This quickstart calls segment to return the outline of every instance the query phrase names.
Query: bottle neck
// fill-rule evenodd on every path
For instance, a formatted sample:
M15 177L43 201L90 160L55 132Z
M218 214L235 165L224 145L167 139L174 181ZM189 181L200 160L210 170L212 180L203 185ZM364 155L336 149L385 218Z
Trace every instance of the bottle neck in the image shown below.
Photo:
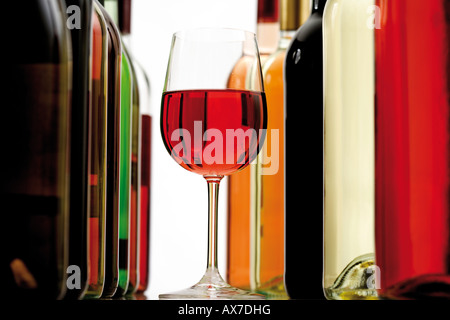
M119 20L118 5L118 1L116 0L105 0L104 3L104 7L112 19L116 26L119 26Z
M280 35L280 30L278 22L258 22L257 27L257 33L256 31L258 46L261 54L270 54L276 50L279 41Z
M323 14L324 10L327 0L312 0L311 13L312 14L317 14L315 13Z
M133 47L132 42L132 38L130 34L129 33L127 34L122 34L121 37L123 43L127 49L131 49Z
M291 41L298 29L307 19L311 10L310 7L310 0L280 0L280 33L277 50L287 49Z
M257 27L256 33L257 39L260 55L269 55L277 49L279 37L280 30L279 21L279 4L278 0L258 0L258 4Z

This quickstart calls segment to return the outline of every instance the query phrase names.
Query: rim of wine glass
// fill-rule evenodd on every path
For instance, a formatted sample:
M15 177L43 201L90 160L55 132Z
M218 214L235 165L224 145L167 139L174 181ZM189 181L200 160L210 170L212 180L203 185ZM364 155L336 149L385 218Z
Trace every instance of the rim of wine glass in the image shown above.
M256 39L256 34L253 32L243 29L228 27L193 27L195 28L191 28L181 29L173 33L173 38L176 39L174 38L184 39L183 36L189 33L199 32L208 30L212 32L213 31L219 31L217 30L228 32L239 32L245 35L245 38L241 40L231 39L233 40L225 40L221 39L219 40L211 41L211 39L200 39L197 41L212 42L244 42L247 38L247 36Z

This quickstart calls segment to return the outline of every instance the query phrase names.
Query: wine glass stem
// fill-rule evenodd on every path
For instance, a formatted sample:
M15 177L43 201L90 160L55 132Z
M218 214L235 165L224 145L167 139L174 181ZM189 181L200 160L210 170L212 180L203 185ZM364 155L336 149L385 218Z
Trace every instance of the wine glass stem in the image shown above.
M218 214L218 205L219 185L221 180L224 176L204 176L207 182L208 186L208 240L207 263L207 270L214 270L218 272L217 253L217 246Z

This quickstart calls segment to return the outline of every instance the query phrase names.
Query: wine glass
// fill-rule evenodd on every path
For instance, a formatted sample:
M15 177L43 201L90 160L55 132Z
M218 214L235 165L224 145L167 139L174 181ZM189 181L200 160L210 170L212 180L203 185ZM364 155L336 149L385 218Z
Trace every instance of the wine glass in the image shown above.
M220 28L201 28L177 32L173 36L162 99L161 120L161 131L165 146L175 161L185 169L203 176L206 180L208 188L208 235L207 266L205 274L199 282L191 287L181 291L159 295L159 299L265 299L262 295L242 290L231 286L225 282L219 273L217 259L217 228L219 184L223 177L236 172L255 160L264 140L267 125L266 106L258 49L255 34L243 30ZM237 63L246 60L249 80L245 86L228 81Z

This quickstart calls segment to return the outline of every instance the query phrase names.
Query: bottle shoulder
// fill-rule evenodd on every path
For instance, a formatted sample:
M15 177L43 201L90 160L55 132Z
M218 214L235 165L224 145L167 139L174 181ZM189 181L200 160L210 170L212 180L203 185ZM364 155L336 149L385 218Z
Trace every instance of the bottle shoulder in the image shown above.
M294 44L297 43L305 42L313 40L322 39L322 15L311 15L308 19L297 31L293 37L290 45L288 49Z
M266 59L262 66L262 72L264 76L268 73L272 72L275 70L280 70L282 69L285 58L286 53L286 49L282 48L279 48Z
M316 76L322 74L323 45L322 26L322 15L311 16L298 30L291 42L286 53L284 66L286 77L290 74L297 74L301 70L311 72L307 74Z

